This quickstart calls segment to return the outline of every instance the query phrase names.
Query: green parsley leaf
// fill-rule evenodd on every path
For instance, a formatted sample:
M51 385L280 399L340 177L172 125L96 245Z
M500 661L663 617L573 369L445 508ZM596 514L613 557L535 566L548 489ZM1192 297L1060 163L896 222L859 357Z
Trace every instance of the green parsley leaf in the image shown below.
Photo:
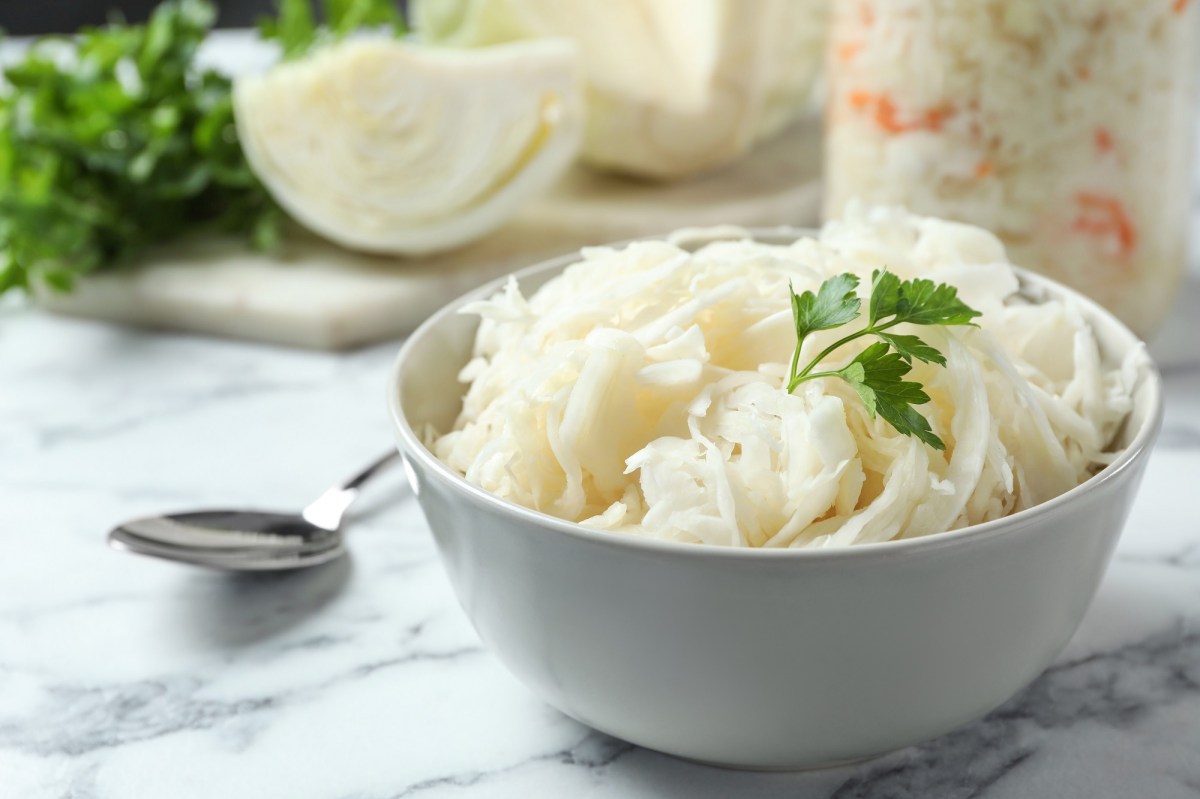
M945 357L935 348L926 343L916 335L908 335L885 332L877 332L877 336L893 346L901 356L910 362L914 358L927 363L934 363L941 366L946 366Z
M326 0L326 21L335 36L341 38L360 28L386 28L396 35L404 33L407 29L403 18L393 0Z
M896 275L886 270L875 270L872 274L872 286L869 304L869 324L874 327L881 319L895 314L900 298L900 289L901 281Z
M911 406L928 403L930 399L919 383L902 379L911 371L911 363L898 353L890 351L887 342L879 342L872 345L855 357L850 366L859 366L862 376L856 383L859 372L845 368L840 372L863 400L872 418L878 413L900 433L914 435L935 449L945 451L945 443L932 432L928 421Z
M902 433L916 437L934 449L940 451L946 451L946 445L937 435L933 433L927 419L908 404L893 404L880 402L878 407L879 413L893 428Z
M856 360L839 370L837 374L855 390L866 408L871 418L875 418L877 412L876 405L876 395L874 390L866 384L866 372L864 366Z
M809 333L838 327L856 318L859 314L861 303L855 291L859 281L855 275L845 273L826 280L815 295L809 290L798 296L789 286L793 317L798 338L801 342Z
M280 0L278 7L278 17L261 19L258 26L262 39L279 41L285 59L293 59L301 56L310 49L316 39L318 29L313 17L309 0Z
M873 273L870 307L870 325L875 326L888 317L894 317L886 324L890 326L903 323L922 325L963 325L972 324L971 319L982 315L958 299L956 287L948 284L935 284L932 280L919 278L902 282L894 275L884 270L878 270Z
M322 0L321 9L324 25L316 24L312 6L308 0L279 0L278 19L266 18L259 21L259 31L263 39L279 41L285 59L290 60L304 56L316 46L338 41L360 28L387 28L396 35L404 33L407 28L394 0Z

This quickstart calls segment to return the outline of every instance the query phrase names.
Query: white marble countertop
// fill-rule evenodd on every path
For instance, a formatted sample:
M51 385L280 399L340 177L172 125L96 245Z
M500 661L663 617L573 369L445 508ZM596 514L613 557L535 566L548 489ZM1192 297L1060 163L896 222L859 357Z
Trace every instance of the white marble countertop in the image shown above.
M395 345L335 356L132 330L51 317L18 307L0 308L0 532L8 552L0 561L0 797L94 799L488 797L1005 797L1200 797L1200 523L1189 498L1200 470L1200 275L1192 271L1173 318L1153 348L1166 374L1168 399L1164 431L1117 555L1081 629L1057 663L1022 694L986 718L930 743L852 767L801 774L747 774L693 765L594 733L543 705L483 650L450 593L422 517L395 472L365 495L352 520L352 557L308 573L230 578L106 550L102 534L116 520L157 510L226 504L294 508L391 444L381 388Z

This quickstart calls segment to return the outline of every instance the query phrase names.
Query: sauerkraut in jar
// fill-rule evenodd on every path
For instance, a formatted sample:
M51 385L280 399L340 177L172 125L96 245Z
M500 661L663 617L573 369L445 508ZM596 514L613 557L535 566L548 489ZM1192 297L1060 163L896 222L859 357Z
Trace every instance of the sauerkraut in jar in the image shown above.
M830 46L825 215L836 218L850 198L909 206L913 211L969 222L991 229L1005 242L1013 262L1039 271L1097 298L1144 337L1156 327L1168 311L1185 263L1190 195L1199 0L835 0Z

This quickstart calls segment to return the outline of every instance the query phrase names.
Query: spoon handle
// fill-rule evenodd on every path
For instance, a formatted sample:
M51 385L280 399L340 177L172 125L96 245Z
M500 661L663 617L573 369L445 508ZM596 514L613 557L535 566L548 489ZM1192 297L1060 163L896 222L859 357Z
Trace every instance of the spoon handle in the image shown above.
M350 478L330 488L303 510L302 515L305 520L324 529L335 530L339 528L345 512L356 498L362 485L399 459L399 452L393 449Z
M391 465L400 458L399 451L394 448L387 453L338 486L344 490L351 490L359 488L378 473Z

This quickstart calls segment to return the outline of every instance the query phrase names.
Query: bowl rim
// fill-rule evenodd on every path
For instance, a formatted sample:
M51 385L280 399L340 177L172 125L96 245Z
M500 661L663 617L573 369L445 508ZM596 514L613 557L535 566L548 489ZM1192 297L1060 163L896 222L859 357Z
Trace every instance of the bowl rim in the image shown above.
M393 362L386 385L387 403L401 454L418 460L423 467L472 504L591 544L680 557L841 560L900 556L988 540L1000 535L1007 535L1061 513L1082 496L1099 491L1149 454L1162 423L1164 394L1160 370L1146 349L1146 344L1113 314L1093 300L1063 284L1020 267L1013 266L1022 283L1065 296L1084 307L1085 317L1100 317L1126 335L1145 354L1142 380L1149 390L1149 411L1129 444L1110 463L1087 480L1056 497L1013 514L987 522L915 537L827 548L739 547L658 539L584 526L505 500L470 482L444 463L426 447L403 413L400 389L404 365L418 342L467 303L489 297L503 288L510 279L521 280L561 270L581 259L578 249L506 274L459 296L431 315L404 341ZM820 235L817 229L788 226L746 228L721 226L630 239L599 246L619 248L638 241L678 240L681 233L709 241L745 238L803 237ZM415 475L409 474L415 490Z

